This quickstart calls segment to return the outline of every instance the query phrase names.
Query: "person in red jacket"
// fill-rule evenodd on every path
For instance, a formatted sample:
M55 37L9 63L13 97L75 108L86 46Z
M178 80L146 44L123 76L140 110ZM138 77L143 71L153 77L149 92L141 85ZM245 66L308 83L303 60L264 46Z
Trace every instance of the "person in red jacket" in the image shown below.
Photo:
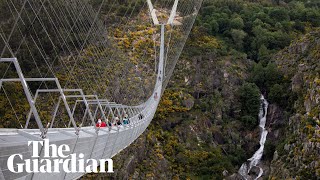
M96 125L96 127L101 127L102 123L101 119L98 119L98 121Z
M106 123L101 121L101 119L99 118L97 123L96 126L97 127L106 127Z
M106 127L106 122L102 122L101 125L101 127Z

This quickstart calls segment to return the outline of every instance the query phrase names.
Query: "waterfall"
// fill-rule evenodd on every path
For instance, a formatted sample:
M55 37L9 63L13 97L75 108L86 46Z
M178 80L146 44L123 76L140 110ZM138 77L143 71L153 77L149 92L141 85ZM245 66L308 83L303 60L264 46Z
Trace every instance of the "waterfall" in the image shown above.
M252 167L258 167L260 170L258 176L254 179L256 180L261 177L263 173L263 169L262 168L257 166L259 163L261 159L263 154L264 148L265 143L268 132L265 128L267 116L268 106L269 105L267 101L262 94L261 99L262 103L261 104L259 115L259 119L260 123L259 126L261 129L260 147L254 154L251 158L246 161L248 162L243 163L241 167L238 172L243 178L247 180L248 179L248 175Z

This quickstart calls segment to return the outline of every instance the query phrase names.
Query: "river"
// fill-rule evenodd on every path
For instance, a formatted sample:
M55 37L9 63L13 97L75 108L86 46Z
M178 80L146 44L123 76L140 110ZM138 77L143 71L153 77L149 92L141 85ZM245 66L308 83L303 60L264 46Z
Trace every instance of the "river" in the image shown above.
M259 168L259 174L254 179L256 180L262 176L263 174L263 169L260 167L258 165L262 157L264 149L264 144L265 146L266 139L268 132L265 128L267 117L267 113L269 104L262 94L261 99L261 105L259 115L259 122L260 120L259 126L261 130L260 143L260 147L254 154L251 158L246 161L248 162L243 163L241 167L238 172L246 180L252 177L249 176L250 170L251 172L252 167L256 167Z

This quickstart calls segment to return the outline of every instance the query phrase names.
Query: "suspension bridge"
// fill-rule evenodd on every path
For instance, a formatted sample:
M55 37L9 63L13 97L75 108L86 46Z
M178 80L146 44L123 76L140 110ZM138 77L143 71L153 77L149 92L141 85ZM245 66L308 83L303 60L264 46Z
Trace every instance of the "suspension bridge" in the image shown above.
M52 144L60 145L65 144L70 145L71 153L84 153L84 159L104 159L111 158L127 147L141 135L147 128L154 116L162 94L166 87L200 8L202 0L156 0L126 1L104 0L99 1L75 0L66 1L60 0L51 1L47 0L0 0L0 59L0 99L2 104L0 112L0 119L3 123L0 127L0 179L78 179L83 173L12 173L7 166L7 159L13 154L23 154L24 159L30 159L32 154L32 147L28 146L28 141L42 141L48 138ZM106 127L95 126L98 118L106 123ZM40 146L39 159L43 158L43 150ZM129 123L123 123L124 119L130 119ZM21 160L15 160L14 164L21 163Z

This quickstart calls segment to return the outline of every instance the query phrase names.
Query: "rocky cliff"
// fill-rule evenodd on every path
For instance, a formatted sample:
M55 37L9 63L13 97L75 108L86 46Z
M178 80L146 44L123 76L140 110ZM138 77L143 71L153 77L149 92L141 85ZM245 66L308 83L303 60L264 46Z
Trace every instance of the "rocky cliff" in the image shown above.
M318 179L320 176L320 132L319 123L320 113L320 30L315 30L296 41L275 56L275 61L280 69L292 80L291 87L292 91L297 94L297 100L294 105L295 114L291 116L286 124L287 130L280 136L285 136L284 140L278 145L277 150L274 154L273 160L271 164L271 170L270 179L286 179L290 178L311 179Z

